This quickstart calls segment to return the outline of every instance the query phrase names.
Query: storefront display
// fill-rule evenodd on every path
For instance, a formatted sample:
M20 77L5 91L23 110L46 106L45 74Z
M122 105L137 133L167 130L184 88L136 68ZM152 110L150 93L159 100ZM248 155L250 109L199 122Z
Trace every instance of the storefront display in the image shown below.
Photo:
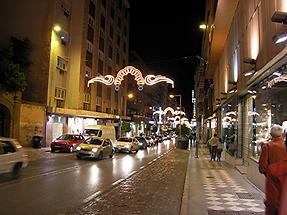
M222 111L222 128L221 137L225 147L226 151L231 155L237 157L238 151L238 140L237 136L238 124L238 120L237 118L238 114L237 99L235 98L230 101L230 102L223 106Z
M252 157L257 160L259 159L261 149L261 145L266 142L270 140L270 129L272 125L277 124L282 126L286 128L287 114L287 101L286 97L287 93L287 86L286 79L280 76L275 76L275 78L273 74L258 85L254 89L251 93L253 101L253 105L252 109L248 113L249 121L251 121L250 130L252 130L252 144L250 148Z

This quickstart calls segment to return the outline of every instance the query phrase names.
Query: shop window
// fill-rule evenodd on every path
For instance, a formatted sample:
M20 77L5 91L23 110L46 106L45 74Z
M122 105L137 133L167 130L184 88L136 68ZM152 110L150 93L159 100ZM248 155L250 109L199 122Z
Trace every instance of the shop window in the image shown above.
M251 154L254 159L258 160L261 152L261 144L270 141L270 130L272 125L277 124L283 126L285 134L287 130L287 102L286 98L287 90L287 83L284 81L277 78L277 79L273 76L262 82L252 90L253 95L249 96L252 100L252 107L249 109L248 114L249 122L252 124L249 126L252 136L250 145ZM269 84L272 83L269 87L265 87ZM271 82L276 79L273 83Z
M222 132L221 137L227 152L231 155L237 158L241 156L241 152L238 150L242 150L238 147L238 137L237 139L238 133L238 116L237 99L233 99L231 102L223 106L222 111Z

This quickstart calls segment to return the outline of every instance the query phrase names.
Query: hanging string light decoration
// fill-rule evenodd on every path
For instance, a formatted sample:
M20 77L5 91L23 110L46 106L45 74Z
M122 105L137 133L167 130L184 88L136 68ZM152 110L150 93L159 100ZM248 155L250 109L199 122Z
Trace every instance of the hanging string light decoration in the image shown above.
M126 66L126 67L120 70L117 74L116 78L115 78L111 75L107 75L103 76L101 75L91 79L88 82L88 88L91 83L98 82L102 83L106 85L110 85L114 84L115 85L115 89L117 92L120 88L121 83L126 75L130 74L135 77L134 78L137 83L139 92L140 91L142 91L145 84L150 86L161 82L165 82L172 85L173 88L174 86L174 81L164 76L160 75L147 75L144 79L141 72L141 71L132 66Z

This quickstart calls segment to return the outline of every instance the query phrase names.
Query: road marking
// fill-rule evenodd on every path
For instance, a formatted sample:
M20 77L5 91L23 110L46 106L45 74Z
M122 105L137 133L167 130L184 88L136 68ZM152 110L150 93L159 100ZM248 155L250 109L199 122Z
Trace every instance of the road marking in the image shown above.
M154 159L152 160L155 161L158 159L156 158Z
M112 183L112 186L114 186L120 183L124 180L126 179L120 179Z
M136 173L138 171L134 171L129 174L128 175L127 177L129 177Z
M149 163L148 161L148 165L149 165L153 163L151 160Z
M98 191L94 193L85 199L84 198L83 203L87 203L88 202L94 198L102 193L102 191Z
M145 168L147 166L142 166L139 168L140 170Z

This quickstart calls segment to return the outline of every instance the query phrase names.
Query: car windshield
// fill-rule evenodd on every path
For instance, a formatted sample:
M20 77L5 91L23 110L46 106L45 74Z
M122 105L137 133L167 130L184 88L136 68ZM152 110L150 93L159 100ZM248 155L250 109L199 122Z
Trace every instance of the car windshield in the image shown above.
M90 138L86 140L85 143L88 144L97 145L101 145L102 144L102 140L100 139L94 138Z
M97 136L97 135L99 131L98 129L85 129L83 133L85 135L93 136Z
M74 138L74 136L72 135L61 135L61 136L56 139L59 140L73 140Z
M122 137L118 139L118 141L125 142L132 142L132 139L130 139L132 138Z

